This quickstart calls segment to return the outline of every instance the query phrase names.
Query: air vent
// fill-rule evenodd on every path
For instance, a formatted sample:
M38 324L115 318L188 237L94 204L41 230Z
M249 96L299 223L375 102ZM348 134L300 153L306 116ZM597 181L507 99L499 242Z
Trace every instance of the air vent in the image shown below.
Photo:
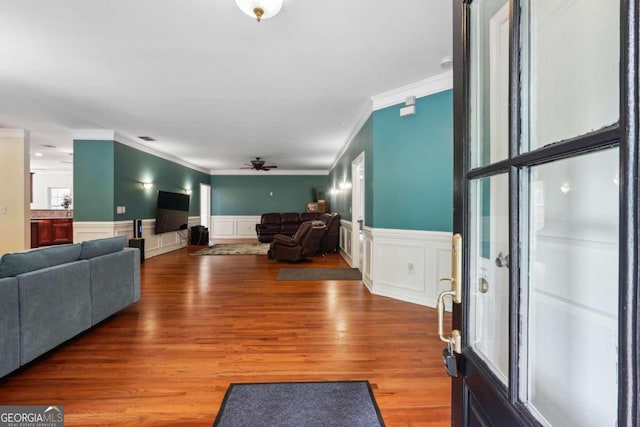
M49 144L42 144L39 146L43 147L48 148L57 148L57 146Z
M148 142L152 142L157 141L153 138L148 136L139 136L138 138L142 139L143 140Z

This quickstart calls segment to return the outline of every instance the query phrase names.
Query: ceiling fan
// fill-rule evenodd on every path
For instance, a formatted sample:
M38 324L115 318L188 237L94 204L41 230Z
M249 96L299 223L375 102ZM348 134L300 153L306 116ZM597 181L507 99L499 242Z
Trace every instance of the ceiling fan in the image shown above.
M256 159L250 161L251 165L245 163L247 167L243 167L240 169L253 169L259 171L270 171L271 169L278 168L278 166L274 165L265 165L266 162L259 157L254 158Z

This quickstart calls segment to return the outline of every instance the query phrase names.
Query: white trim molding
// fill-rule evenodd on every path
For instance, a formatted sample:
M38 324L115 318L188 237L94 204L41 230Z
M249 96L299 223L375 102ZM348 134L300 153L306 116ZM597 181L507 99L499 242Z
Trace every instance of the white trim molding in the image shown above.
M373 229L367 226L363 226L363 258L362 262L363 268L362 274L363 282L371 292L374 292L373 269L373 262L372 264L373 256Z
M4 128L0 128L0 137L5 138L24 138L28 137L28 131L24 129Z
M211 170L207 173L214 176L237 175L297 175L328 175L330 170L277 170L273 169L267 172L248 169L239 170L241 169L225 170Z
M352 128L351 132L346 140L342 149L336 157L330 169L331 171L336 167L337 163L347 150L351 144L353 140L360 131L370 116L373 111L373 105L371 100L367 100L367 102L360 114L357 121Z
M351 251L352 221L342 219L340 220L339 237L339 252L344 259L352 266Z
M146 153L201 172L206 174L210 174L209 170L201 167L170 154L165 153L147 145L142 139L136 137L132 137L113 130L91 129L86 129L82 130L72 130L72 135L74 140L97 140L114 141Z
M373 111L402 103L404 103L407 97L412 96L420 98L453 88L453 75L452 70L444 73L398 88L388 91L382 93L371 97L373 105Z
M451 232L409 230L379 229L364 227L364 244L363 283L374 294L431 307L436 307L438 293L450 286L446 283L439 283L441 277L450 277L451 261ZM340 252L345 259L351 263L346 254L350 254L349 242L342 240L350 238L350 233L341 232ZM350 222L343 220L341 229L350 230Z
M189 231L191 226L200 224L200 216L189 217L189 229L159 234L155 234L155 219L146 219L142 220L143 229L142 236L145 240L145 259L148 258L183 248L189 244ZM133 220L127 220L123 221L74 221L73 226L74 237L73 239L74 243L90 240L118 236L126 236L127 240L133 238Z
M210 238L256 238L257 241L257 235L255 227L256 224L260 223L261 216L239 216L213 215L211 218L211 223Z

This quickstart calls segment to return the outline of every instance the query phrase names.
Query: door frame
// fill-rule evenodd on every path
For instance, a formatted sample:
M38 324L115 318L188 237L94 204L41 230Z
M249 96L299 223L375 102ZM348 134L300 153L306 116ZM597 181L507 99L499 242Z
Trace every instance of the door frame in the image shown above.
M208 184L200 183L200 224L210 229L211 221L211 186Z
M361 152L351 163L352 201L351 199L352 213L351 242L351 266L363 271L364 259L361 259L360 254L365 255L362 246L365 242L361 242L360 235L360 224L357 218L362 214L363 227L365 218L364 212L365 210L365 188L366 184L365 171L365 153ZM363 179L359 180L359 171L361 168Z
M617 124L587 135L535 150L512 159L518 148L521 132L520 88L521 84L519 43L514 42L520 38L521 0L510 0L510 55L509 160L485 167L480 167L469 173L469 122L468 111L470 91L468 85L469 70L470 48L469 42L471 15L470 5L475 0L456 0L453 10L454 104L454 201L453 232L469 236L468 180L489 175L498 171L509 172L510 188L518 188L519 180L518 173L519 167L613 146L619 146L620 158L619 190L620 234L619 245L618 426L632 426L640 425L640 371L638 366L640 358L639 302L640 188L639 106L638 64L640 0L620 0L620 116ZM506 389L471 355L456 355L460 375L452 380L452 426L466 426L472 422L489 425L493 422L481 409L489 407L503 419L516 417L526 425L540 425L519 401L518 353L520 335L517 304L520 298L520 285L519 268L511 268L509 274L512 285L510 297L510 340L509 385ZM452 328L467 332L469 306L466 298L462 304L453 304ZM519 191L512 190L509 203L510 224L519 224L520 206ZM465 249L463 253L463 295L469 295L469 252ZM518 267L520 258L518 236L510 232L510 257ZM467 383L488 393L474 396L477 411L469 411L471 397Z

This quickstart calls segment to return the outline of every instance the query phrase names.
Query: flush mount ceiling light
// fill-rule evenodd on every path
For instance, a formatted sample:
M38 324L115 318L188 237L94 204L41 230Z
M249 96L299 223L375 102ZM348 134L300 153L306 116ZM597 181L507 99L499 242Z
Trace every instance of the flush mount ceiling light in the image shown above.
M268 19L278 14L282 7L283 0L235 0L236 3L241 10L246 14L254 18L259 22L263 19Z

